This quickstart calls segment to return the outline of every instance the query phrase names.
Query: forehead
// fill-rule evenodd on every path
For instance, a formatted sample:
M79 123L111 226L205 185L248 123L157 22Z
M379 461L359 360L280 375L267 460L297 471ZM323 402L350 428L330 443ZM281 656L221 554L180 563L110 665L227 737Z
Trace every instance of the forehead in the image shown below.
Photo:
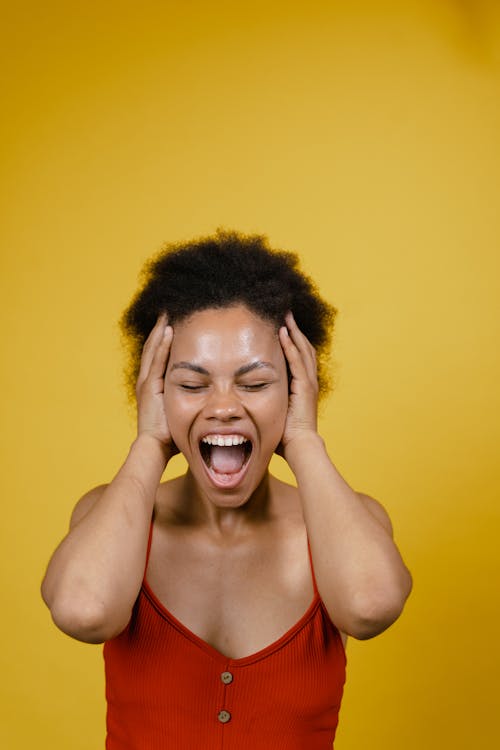
M245 307L240 305L219 309L209 309L197 312L174 326L174 335L170 358L171 362L178 358L196 360L214 360L221 361L254 357L278 357L282 355L276 328L273 323L262 318Z

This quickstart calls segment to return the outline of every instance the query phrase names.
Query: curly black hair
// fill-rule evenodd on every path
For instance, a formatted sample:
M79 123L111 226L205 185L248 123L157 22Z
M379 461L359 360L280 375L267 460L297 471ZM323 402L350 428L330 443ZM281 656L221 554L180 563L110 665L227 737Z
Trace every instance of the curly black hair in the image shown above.
M294 253L270 248L264 235L245 235L237 232L218 229L215 234L188 242L167 244L143 267L141 287L121 318L120 324L125 345L129 353L129 362L126 372L129 395L133 394L138 373L143 345L161 312L167 312L169 324L173 325L198 311L214 308L225 308L241 303L262 318L271 322L278 328L284 324L285 313L291 310L299 327L315 348L318 356L318 375L320 395L324 395L331 387L328 366L328 357L334 322L337 310L321 298L313 281L299 269L299 257Z

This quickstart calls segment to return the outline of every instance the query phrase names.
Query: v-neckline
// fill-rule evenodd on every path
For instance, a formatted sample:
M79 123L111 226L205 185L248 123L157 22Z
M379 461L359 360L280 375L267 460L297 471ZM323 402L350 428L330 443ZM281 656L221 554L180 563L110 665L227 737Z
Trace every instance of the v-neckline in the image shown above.
M294 624L273 642L253 653L237 658L227 656L192 631L170 612L157 597L144 577L142 590L150 603L164 619L168 620L182 635L215 659L227 665L238 666L244 666L267 657L281 648L301 630L313 616L321 602L318 592L314 591L313 600L305 612Z

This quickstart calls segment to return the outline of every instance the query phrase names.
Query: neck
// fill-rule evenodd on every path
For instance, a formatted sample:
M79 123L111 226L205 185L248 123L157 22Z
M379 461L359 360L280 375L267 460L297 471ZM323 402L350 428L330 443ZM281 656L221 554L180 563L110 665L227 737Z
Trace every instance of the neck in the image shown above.
M243 532L269 518L271 501L271 486L272 478L267 471L256 489L248 499L236 499L213 496L202 492L188 468L187 474L179 478L179 490L174 510L177 522L194 526L205 526L208 531L220 536L234 535Z

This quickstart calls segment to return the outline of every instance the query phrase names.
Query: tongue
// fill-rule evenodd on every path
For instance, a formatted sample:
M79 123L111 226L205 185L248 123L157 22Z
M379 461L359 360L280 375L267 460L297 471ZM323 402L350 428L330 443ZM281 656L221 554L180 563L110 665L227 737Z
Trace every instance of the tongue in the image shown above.
M229 474L236 473L241 470L245 459L245 451L242 444L235 446L212 446L211 451L211 468L218 473Z

